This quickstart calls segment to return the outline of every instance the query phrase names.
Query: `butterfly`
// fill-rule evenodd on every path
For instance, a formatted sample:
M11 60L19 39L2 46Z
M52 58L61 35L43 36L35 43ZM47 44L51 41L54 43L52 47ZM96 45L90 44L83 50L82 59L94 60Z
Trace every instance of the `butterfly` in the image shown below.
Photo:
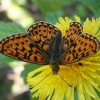
M31 25L27 30L27 33L21 33L10 36L5 38L0 41L0 53L1 53L12 58L35 64L50 65L52 69L53 74L57 74L60 68L59 66L62 65L70 64L76 62L77 62L90 56L98 52L100 48L100 41L95 37L87 33L83 33L82 35L83 27L80 22L71 22L69 27L70 28L66 30L66 32L65 36L62 36L62 34L60 30L55 26L49 23L42 21L36 23Z

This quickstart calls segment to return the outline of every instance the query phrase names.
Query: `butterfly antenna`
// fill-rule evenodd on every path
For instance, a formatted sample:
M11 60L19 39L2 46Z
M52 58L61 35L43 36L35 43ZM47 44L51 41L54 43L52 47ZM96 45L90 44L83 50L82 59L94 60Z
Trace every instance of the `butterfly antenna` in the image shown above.
M63 80L71 87L73 87L67 83L67 81L62 78L64 77L62 77L58 74L61 78Z
M30 90L36 86L47 77L52 73L52 72L49 74L40 81L35 85L34 86L29 88Z

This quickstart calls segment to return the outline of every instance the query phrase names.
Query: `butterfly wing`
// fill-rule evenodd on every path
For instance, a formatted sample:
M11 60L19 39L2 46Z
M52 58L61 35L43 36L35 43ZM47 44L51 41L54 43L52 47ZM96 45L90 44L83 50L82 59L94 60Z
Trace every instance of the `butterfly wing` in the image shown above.
M39 64L49 64L50 54L50 52L49 52L52 48L51 49L51 44L52 44L56 37L56 35L59 31L56 27L48 23L44 22L39 22L37 23L32 25L28 28L28 32L27 34L23 34L23 33L13 35L4 39L0 41L0 53L1 53L7 56L20 60L32 63Z
M12 58L13 58L27 62L39 64L46 64L50 63L48 62L48 58L45 56L46 55L42 53L44 52L40 50L37 45L28 38L27 34L19 33L21 34L17 34L7 37L6 38L1 40L0 43L0 53L1 53Z
M71 22L68 30L66 30L66 33L64 37L63 38L62 44L63 44L61 48L62 51L61 52L67 51L65 50L70 46L73 41L75 41L76 38L81 34L82 34L83 29L82 25L78 22Z
M60 61L61 64L66 64L75 62L88 57L94 54L99 51L100 47L100 41L95 37L87 33L84 33L82 34L76 38L74 42L72 42L72 43L66 50L62 55L63 55Z
M32 25L28 28L27 32L29 36L33 41L34 39L35 44L39 44L37 45L44 50L48 55L51 55L52 50L53 52L52 47L54 46L52 46L55 40L56 36L60 31L60 30L53 25L45 22L39 22L37 23Z

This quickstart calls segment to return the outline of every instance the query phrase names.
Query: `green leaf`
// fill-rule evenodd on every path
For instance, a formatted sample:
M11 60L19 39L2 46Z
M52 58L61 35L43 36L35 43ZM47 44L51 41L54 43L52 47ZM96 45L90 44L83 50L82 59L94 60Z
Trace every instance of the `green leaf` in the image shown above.
M24 68L25 68L23 72L22 71L21 76L24 78L24 82L27 83L26 80L28 73L36 69L37 68L42 67L44 65L40 65L27 63Z
M18 60L8 57L2 54L0 54L0 63L3 63L9 65L9 63L13 62L14 61L18 61Z
M61 1L63 0L32 0L34 3L43 13L44 14L46 15L49 11L50 12L54 13L60 11L62 7L66 0Z
M46 18L45 18L47 22L54 24L56 24L57 21L58 23L58 18L60 17L62 12L60 12L54 13L51 12L47 13L47 14Z
M2 39L7 36L14 34L20 33L24 33L22 32L26 33L25 27L24 29L20 24L14 23L9 23L5 22L7 23L3 22L0 22L0 39Z
M77 0L80 2L85 4L96 16L97 17L99 17L100 15L100 0Z

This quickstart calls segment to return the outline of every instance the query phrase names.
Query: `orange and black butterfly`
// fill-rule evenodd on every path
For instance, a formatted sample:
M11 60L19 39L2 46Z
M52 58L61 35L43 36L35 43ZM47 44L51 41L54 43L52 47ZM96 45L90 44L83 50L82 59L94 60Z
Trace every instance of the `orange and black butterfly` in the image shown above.
M88 57L98 52L100 48L100 44L98 39L95 37L87 33L82 34L83 29L82 25L78 22L71 22L68 30L66 30L66 33L64 37L62 37L62 33L61 32L58 28L53 25L46 22L39 22L30 26L27 31L27 34L21 33L10 36L5 38L0 41L0 53L1 53L12 58L35 64L42 64L44 65L51 64L49 65L53 68L52 69L53 74L57 74L59 70L59 66L62 65L64 65L76 62L80 60Z

